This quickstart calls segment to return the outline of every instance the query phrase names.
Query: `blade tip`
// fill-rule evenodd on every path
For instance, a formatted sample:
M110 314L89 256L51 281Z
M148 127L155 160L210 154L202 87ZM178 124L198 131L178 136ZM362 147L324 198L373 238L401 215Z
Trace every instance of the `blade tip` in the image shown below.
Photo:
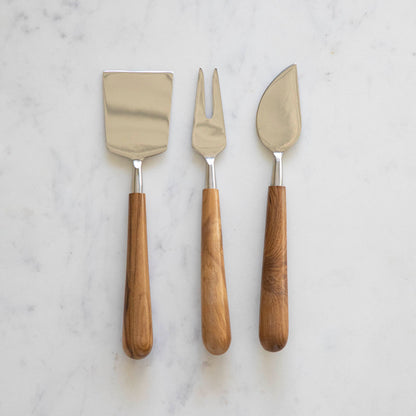
M288 69L291 70L295 70L293 71L297 72L297 65L296 63L292 63L294 64L290 65Z

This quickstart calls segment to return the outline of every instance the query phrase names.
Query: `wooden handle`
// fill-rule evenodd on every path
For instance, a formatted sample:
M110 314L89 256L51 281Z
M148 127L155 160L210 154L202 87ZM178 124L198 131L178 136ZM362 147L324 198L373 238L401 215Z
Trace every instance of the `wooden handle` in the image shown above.
M203 189L202 220L201 269L201 303L202 335L203 341L205 346L210 353L217 355L223 354L228 350L231 340L230 322L228 305L223 254L221 223L219 200L219 194L217 189Z
M141 359L148 355L152 349L153 341L150 291L149 279L147 237L146 214L146 207L145 194L141 193L130 193L129 198L128 241L127 250L127 263L123 331L123 347L126 354L133 359Z
M269 186L268 197L264 250L261 291L260 310L259 338L262 345L267 351L275 352L281 350L286 344L288 336L288 301L287 278L287 245L286 222L286 196L285 187L281 186Z

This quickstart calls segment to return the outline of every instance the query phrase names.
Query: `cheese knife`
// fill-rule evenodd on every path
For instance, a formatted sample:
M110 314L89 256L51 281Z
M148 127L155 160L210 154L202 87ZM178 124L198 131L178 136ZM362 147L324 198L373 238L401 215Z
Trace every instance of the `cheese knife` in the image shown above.
M297 141L301 130L301 122L296 64L291 65L277 76L266 89L259 103L256 122L258 135L263 144L272 152L275 158L275 165L272 185L268 188L268 196L262 274L260 308L259 333L260 341L265 350L273 352L281 350L286 344L288 337L288 300L287 277L287 241L286 212L286 189L283 185L282 179L282 154Z

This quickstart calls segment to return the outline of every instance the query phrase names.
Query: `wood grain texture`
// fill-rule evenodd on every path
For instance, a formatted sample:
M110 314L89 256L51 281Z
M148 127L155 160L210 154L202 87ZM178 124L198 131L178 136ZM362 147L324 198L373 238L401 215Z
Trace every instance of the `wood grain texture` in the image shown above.
M143 358L149 354L152 348L153 340L150 289L148 263L147 233L146 218L146 207L145 194L141 193L130 193L129 198L128 242L127 249L127 262L125 296L124 316L123 323L123 347L125 352L130 358L137 359Z
M288 336L288 301L287 278L287 247L286 214L286 196L285 187L281 186L269 186L268 197L263 263L261 290L259 334L260 341L265 350L273 352L281 350L286 344Z
M231 335L228 302L226 286L223 251L221 223L219 199L219 194L217 189L203 189L202 224L201 235L202 239L201 250L201 302L202 336L205 347L211 353L217 355L223 354L228 350L231 340Z

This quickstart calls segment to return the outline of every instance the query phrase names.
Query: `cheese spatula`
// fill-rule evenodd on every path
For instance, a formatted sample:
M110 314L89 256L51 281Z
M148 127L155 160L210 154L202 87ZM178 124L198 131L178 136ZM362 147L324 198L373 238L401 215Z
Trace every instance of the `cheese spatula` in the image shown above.
M286 206L286 190L282 183L282 154L296 142L300 134L301 122L296 65L291 65L277 76L268 87L261 98L257 113L257 131L261 142L275 155L275 165L273 182L268 191L268 196L261 289L259 334L260 342L265 349L272 352L281 350L286 344L288 336L288 303L287 280Z
M167 149L172 92L173 74L167 73L108 71L103 74L105 124L107 148L112 152L133 160L133 189L129 196L129 206L127 262L123 327L123 347L126 354L133 359L141 359L148 355L152 349L153 339L148 261L146 214L146 203L142 180L142 163L145 158L161 153Z

